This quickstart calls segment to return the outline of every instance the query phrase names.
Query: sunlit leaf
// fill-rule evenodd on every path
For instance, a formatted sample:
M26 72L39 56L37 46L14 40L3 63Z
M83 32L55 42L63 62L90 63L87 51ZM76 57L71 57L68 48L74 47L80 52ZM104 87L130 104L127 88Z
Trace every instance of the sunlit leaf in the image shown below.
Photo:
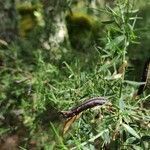
M121 98L119 101L119 108L123 111L125 107L125 104L123 100Z
M8 46L8 43L5 41L1 39L0 40L0 45Z
M140 141L140 139L136 139L131 143L134 144L138 144Z
M106 143L110 143L110 135L109 130L107 130L103 133L102 137L105 142Z
M128 84L137 86L145 84L147 82L138 82L134 81L124 80L125 83L129 83Z
M123 127L131 134L137 138L140 139L140 137L135 130L128 125L123 123L122 122Z

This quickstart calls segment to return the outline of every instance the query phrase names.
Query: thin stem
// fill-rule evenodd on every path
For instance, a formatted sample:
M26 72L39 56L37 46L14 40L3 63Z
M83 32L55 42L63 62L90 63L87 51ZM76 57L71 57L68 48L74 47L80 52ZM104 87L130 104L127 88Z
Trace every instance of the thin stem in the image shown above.
M125 38L124 41L124 46L122 56L122 64L125 63L126 59L126 54L127 48L130 42L130 40L127 29L126 26L127 28L127 24L129 20L129 17L125 19L124 9L123 11L122 8L119 7L119 8L121 12L121 16L123 24L123 34ZM122 95L123 84L125 75L125 67L124 69L121 80L120 86L119 97L123 96ZM129 11L129 1L126 1L128 2L124 5L127 5L127 15Z

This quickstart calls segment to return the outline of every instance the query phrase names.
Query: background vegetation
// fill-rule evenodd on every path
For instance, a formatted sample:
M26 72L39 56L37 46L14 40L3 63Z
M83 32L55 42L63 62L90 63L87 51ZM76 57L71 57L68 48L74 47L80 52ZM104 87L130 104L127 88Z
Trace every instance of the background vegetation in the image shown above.
M123 149L148 150L150 146L150 114L149 109L150 91L147 86L145 90L139 97L135 94L141 84L141 77L145 61L150 57L150 49L149 45L150 35L150 19L149 15L150 9L150 4L149 0L116 0L112 1L106 0L102 1L98 0L93 1L69 0L64 1L58 0L27 0L23 2L19 0L1 0L0 3L0 111L0 149L42 149L46 150L53 149L79 149L83 150L88 149L92 150L99 149ZM62 135L65 119L61 117L60 111L66 111L88 99L97 96L107 97L112 106L105 105L100 108L92 109L83 112L79 119L75 121L65 135Z

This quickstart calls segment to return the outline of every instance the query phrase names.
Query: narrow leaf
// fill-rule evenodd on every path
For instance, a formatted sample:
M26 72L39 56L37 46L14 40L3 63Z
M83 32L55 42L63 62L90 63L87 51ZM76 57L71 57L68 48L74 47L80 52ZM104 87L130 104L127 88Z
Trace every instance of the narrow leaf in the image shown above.
M65 123L63 130L63 134L65 134L73 123L74 123L74 121L78 119L81 115L81 113L79 114L74 116L68 119L67 120Z
M140 137L135 130L128 125L123 123L122 122L123 127L131 134L137 138L140 139Z
M138 82L134 81L124 80L124 82L134 86L135 85L136 86L143 85L147 82Z

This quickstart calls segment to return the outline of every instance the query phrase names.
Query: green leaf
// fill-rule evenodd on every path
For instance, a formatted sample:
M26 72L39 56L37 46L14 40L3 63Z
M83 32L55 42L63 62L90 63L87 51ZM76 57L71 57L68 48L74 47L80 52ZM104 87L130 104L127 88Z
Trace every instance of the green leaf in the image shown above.
M121 99L119 99L119 107L122 112L124 110L126 105L125 106L125 102Z
M140 137L135 130L128 125L123 123L122 122L122 126L131 134L137 138L140 139Z
M136 144L140 143L140 139L135 139L132 143L132 144Z
M120 35L122 36L119 36L114 39L114 43L119 44L125 39L124 35Z
M115 20L109 20L105 21L102 21L103 24L111 24L115 22Z
M134 85L137 86L145 84L147 82L138 82L134 81L124 80L124 82L134 86Z

